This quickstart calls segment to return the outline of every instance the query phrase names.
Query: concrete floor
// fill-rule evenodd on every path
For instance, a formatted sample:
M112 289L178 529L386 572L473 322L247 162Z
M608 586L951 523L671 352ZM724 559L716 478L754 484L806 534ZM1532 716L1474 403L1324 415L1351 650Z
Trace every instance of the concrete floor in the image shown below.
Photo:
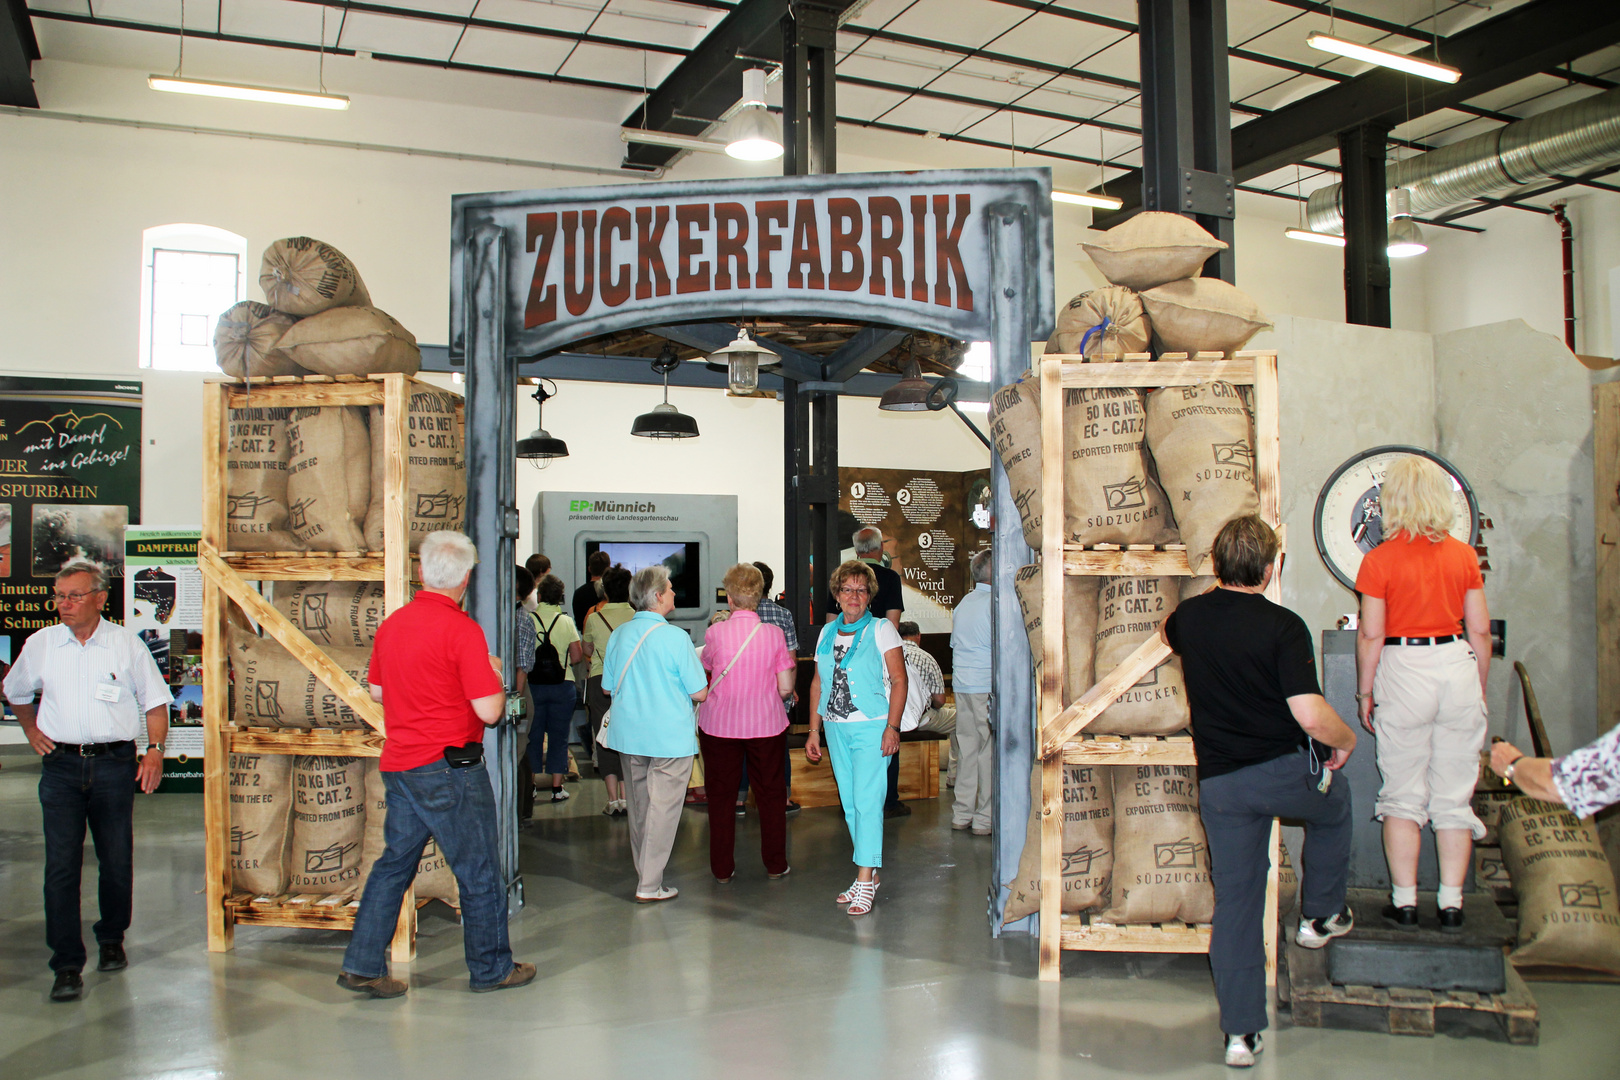
M542 968L533 987L490 995L469 994L458 926L431 914L424 919L410 996L398 1001L360 1000L334 986L344 934L243 928L234 953L212 956L204 949L200 799L191 795L138 799L136 920L128 941L132 967L115 975L86 974L87 996L77 1004L51 1004L43 938L36 760L9 748L0 757L0 1078L121 1078L554 1076L667 1080L800 1077L870 1080L1148 1076L1225 1077L1207 966L1203 959L1070 955L1062 984L1038 984L1030 939L988 937L984 915L989 843L949 829L948 806L918 802L914 816L889 824L887 877L874 915L851 921L831 901L850 876L847 838L836 810L806 810L791 823L793 875L767 882L754 853L728 887L708 876L705 819L688 811L668 878L683 894L669 905L635 906L624 822L585 811L600 807L601 785L586 780L569 803L540 807L522 842L528 904L511 928L516 955ZM1552 1076L1573 1080L1620 1077L1620 986L1535 984L1544 1022L1541 1046L1528 1049L1479 1039L1422 1039L1274 1026L1254 1077L1501 1078ZM739 828L739 849L757 853L753 816ZM87 876L86 931L93 918L93 873Z

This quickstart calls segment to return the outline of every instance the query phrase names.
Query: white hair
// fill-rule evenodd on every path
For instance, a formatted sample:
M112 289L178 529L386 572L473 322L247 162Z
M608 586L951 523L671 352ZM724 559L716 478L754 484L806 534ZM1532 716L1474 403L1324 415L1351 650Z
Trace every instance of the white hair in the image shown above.
M442 530L430 533L422 540L419 552L423 585L436 589L452 589L460 585L478 561L477 549L468 536L460 531Z
M639 611L646 611L651 609L658 596L671 584L667 569L662 564L655 564L643 568L635 573L629 587L629 601L633 609Z
M977 583L989 583L991 576L992 553L990 549L986 549L974 555L970 561L970 569L973 580Z
M868 525L852 534L852 543L857 556L869 555L881 551L884 541L884 537L880 529Z
M92 579L92 591L103 591L107 589L107 577L104 567L95 561L83 558L75 558L63 565L54 576L54 581L59 582L68 577L82 574L89 575Z

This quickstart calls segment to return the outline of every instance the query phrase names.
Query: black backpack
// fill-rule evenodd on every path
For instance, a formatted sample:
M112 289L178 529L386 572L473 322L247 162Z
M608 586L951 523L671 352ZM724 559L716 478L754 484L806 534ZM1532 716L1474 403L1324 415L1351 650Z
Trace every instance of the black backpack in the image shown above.
M552 624L543 630L536 644L535 661L530 673L530 683L538 685L555 685L566 681L566 671L555 647L550 640L550 633L562 616L560 612L553 620ZM538 618L534 619L538 628Z

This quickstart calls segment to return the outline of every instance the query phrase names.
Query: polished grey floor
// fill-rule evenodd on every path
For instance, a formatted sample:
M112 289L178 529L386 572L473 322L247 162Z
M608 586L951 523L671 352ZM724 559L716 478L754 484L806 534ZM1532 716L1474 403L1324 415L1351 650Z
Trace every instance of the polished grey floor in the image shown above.
M541 806L522 843L529 904L511 927L516 954L542 969L532 987L489 995L469 994L458 926L431 914L425 919L409 997L392 1002L359 1000L333 985L345 939L341 934L243 928L233 953L212 956L204 949L200 801L195 795L138 800L136 921L129 938L130 969L115 975L87 974L84 1001L51 1005L41 912L37 763L25 753L0 752L0 1078L360 1077L372 1080L482 1076L658 1080L801 1077L859 1080L922 1078L1222 1077L1208 968L1200 958L1072 956L1061 985L1036 982L1033 943L1026 938L990 939L984 921L989 842L949 830L948 809L927 802L888 828L886 880L873 916L851 921L831 901L849 877L848 840L835 810L806 810L791 824L793 875L775 883L763 878L753 817L739 828L740 867L733 885L719 886L707 873L705 820L688 811L669 878L683 893L669 905L634 906L624 822L599 816L600 786L587 780L568 804ZM1620 1077L1620 987L1536 984L1543 1011L1543 1043L1529 1049L1477 1039L1422 1039L1275 1027L1255 1075L1429 1080L1555 1076L1569 1080ZM93 873L87 876L87 923L93 920Z

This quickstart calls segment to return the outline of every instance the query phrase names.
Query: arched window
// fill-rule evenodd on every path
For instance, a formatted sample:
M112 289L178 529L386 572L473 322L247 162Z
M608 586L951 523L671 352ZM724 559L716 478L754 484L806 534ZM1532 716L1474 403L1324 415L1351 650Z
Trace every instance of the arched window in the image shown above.
M139 348L139 366L162 370L218 371L212 342L217 317L232 305L246 297L246 239L229 231L199 224L171 224L146 229L143 233L141 322Z

